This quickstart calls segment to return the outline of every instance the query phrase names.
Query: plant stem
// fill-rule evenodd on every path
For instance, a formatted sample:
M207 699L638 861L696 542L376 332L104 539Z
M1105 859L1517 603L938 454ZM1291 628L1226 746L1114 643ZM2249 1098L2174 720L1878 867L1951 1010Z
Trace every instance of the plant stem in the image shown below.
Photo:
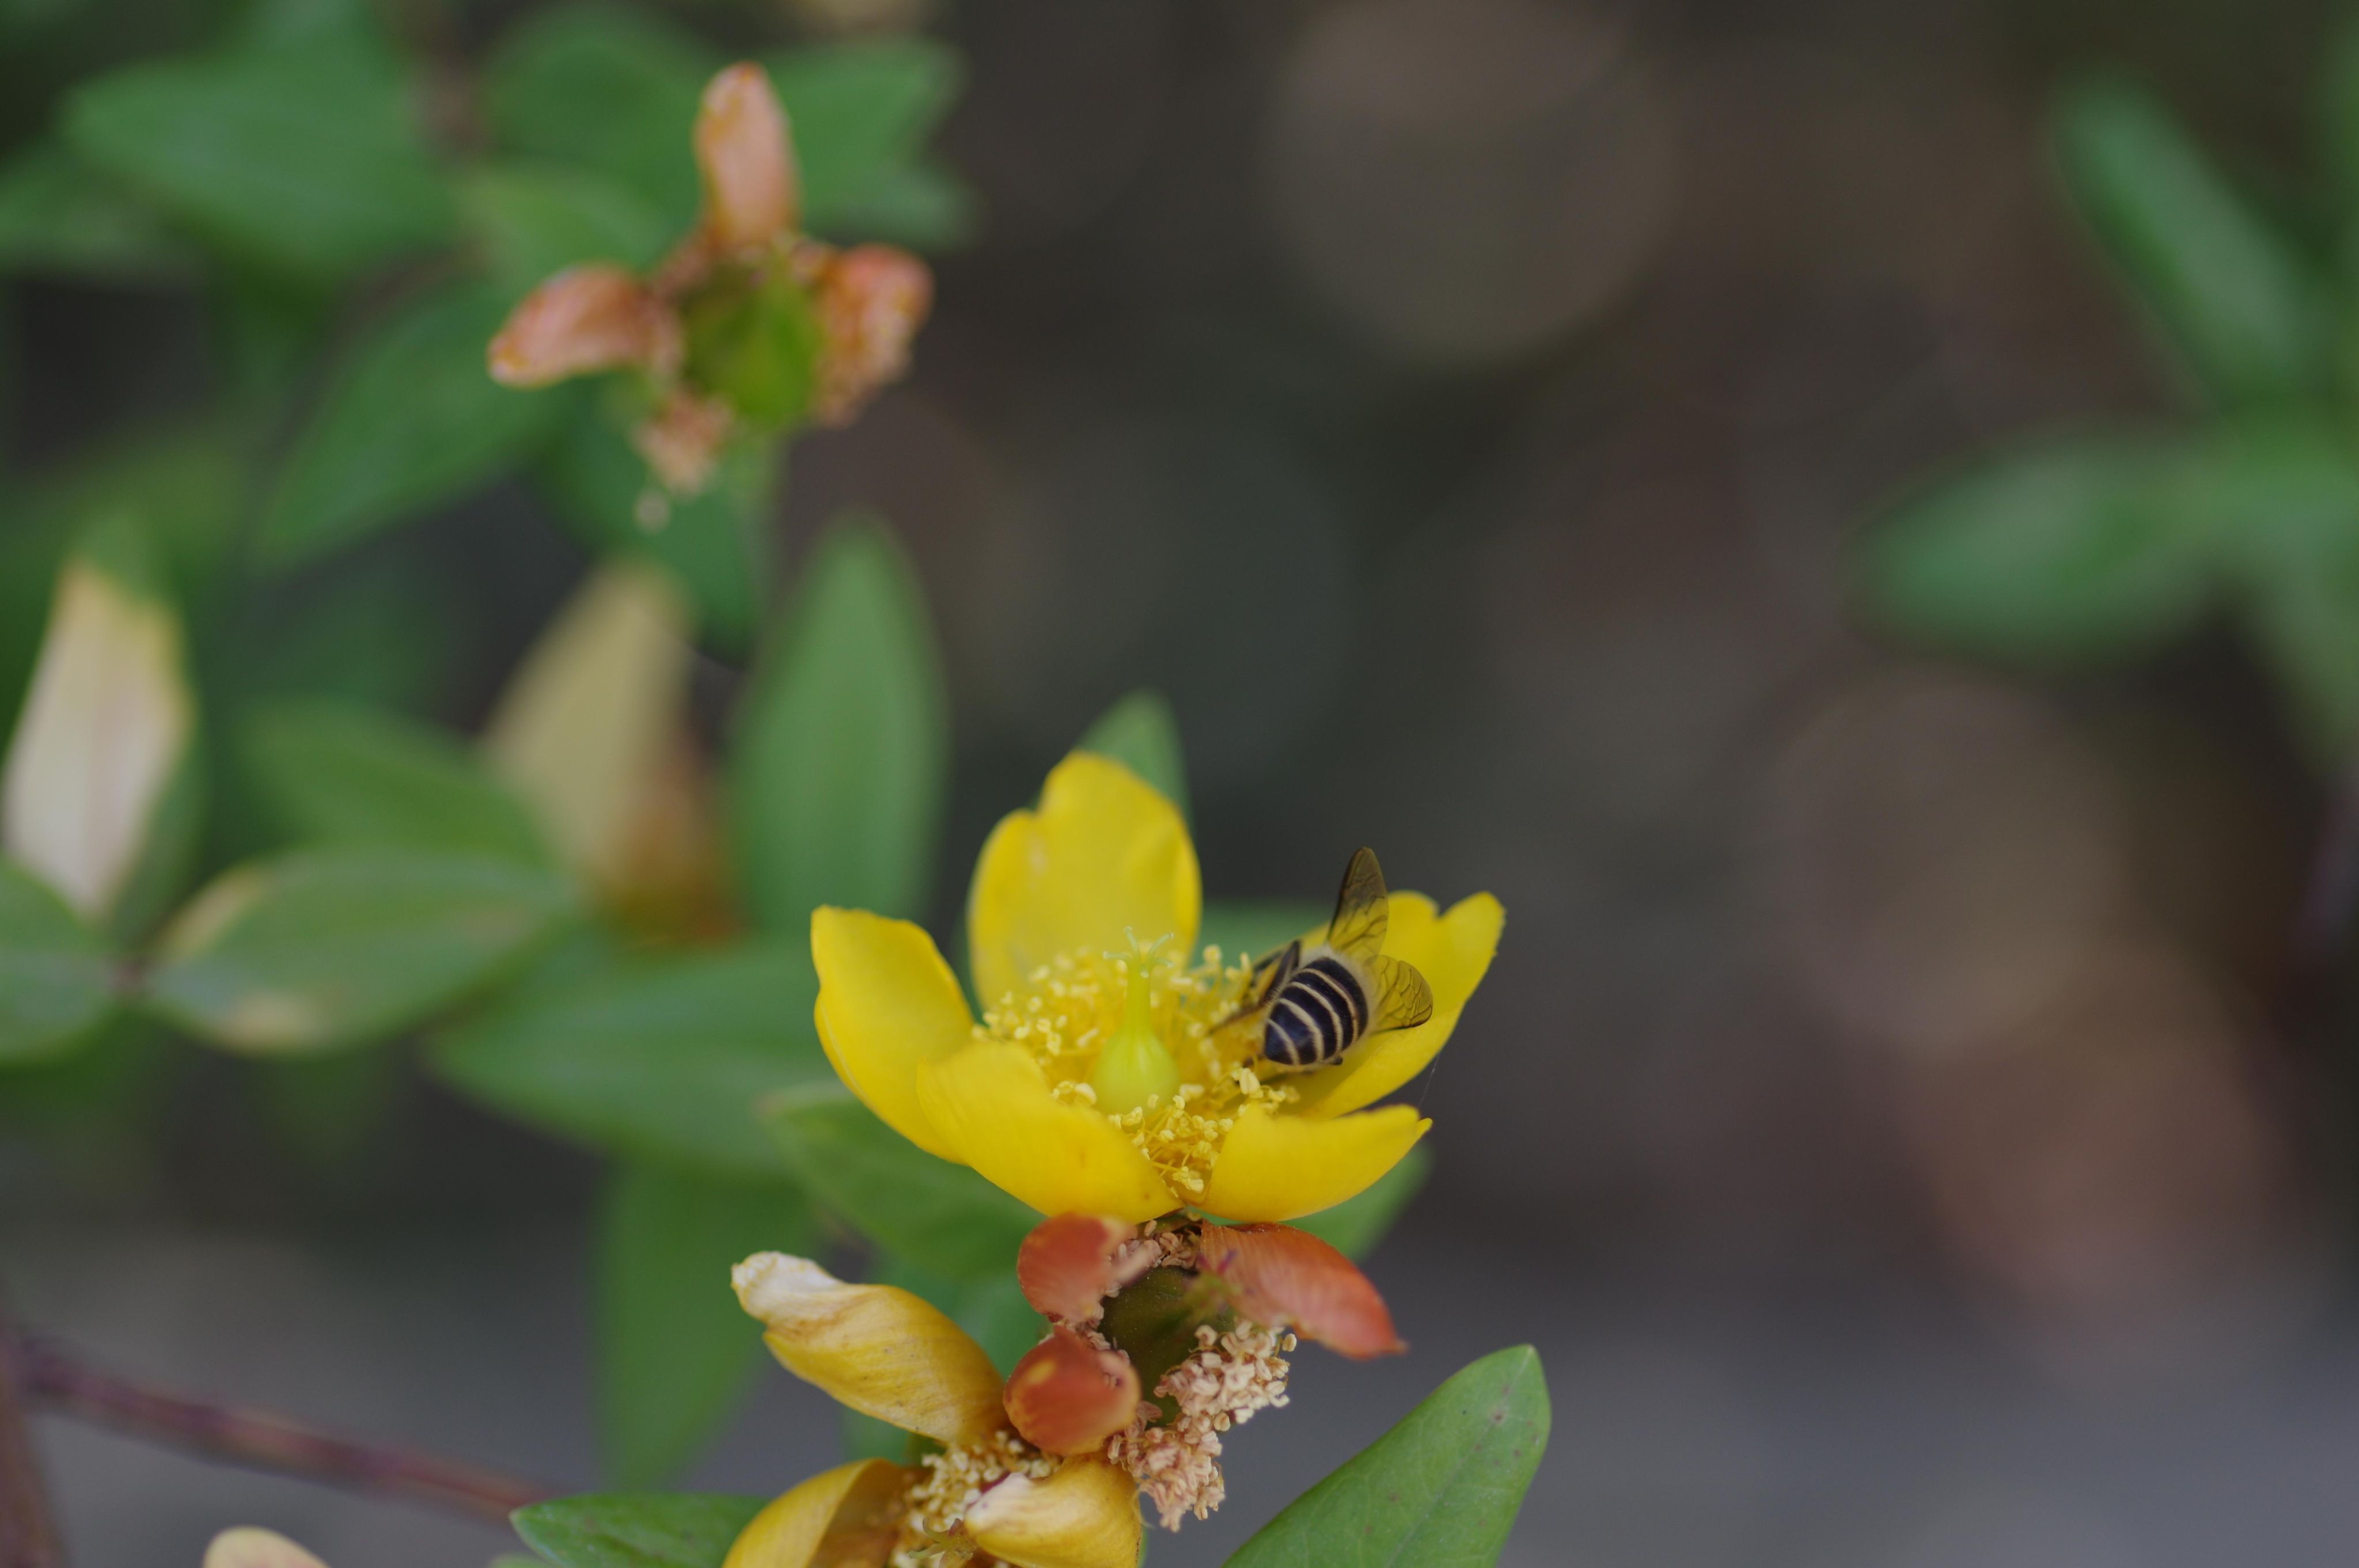
M424 1504L503 1523L514 1509L553 1495L548 1489L430 1454L358 1443L270 1413L215 1404L158 1389L90 1367L54 1343L21 1333L6 1345L15 1377L26 1398L38 1407L223 1462L289 1474L346 1488ZM46 1568L61 1559L0 1557L0 1568ZM5 1516L0 1516L0 1542L7 1540ZM0 1457L5 1457L5 1433L0 1432Z
M33 1445L13 1357L0 1354L0 1568L64 1568L66 1558L54 1523L44 1481ZM0 1321L0 1350L12 1345L5 1321Z

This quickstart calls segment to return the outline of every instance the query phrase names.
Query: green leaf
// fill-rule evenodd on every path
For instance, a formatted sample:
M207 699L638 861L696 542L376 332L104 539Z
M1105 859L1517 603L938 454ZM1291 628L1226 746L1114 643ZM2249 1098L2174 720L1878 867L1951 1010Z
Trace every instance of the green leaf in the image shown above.
M287 44L133 65L87 82L67 100L63 124L74 151L168 209L226 250L269 269L332 282L368 264L440 244L451 231L452 207L442 178L415 124L398 61L372 39L341 31Z
M518 1536L557 1568L721 1568L732 1543L767 1499L699 1494L615 1494L585 1496L527 1506L512 1516Z
M1400 1213L1423 1187L1430 1173L1433 1157L1423 1145L1415 1147L1374 1184L1341 1205L1291 1222L1296 1227L1319 1237L1354 1260L1364 1259L1377 1247Z
M613 262L640 271L654 265L676 236L660 212L629 189L591 170L543 162L512 160L480 168L466 178L461 200L470 226L482 243L494 274L507 294L515 297L563 268L586 262Z
M701 192L691 150L692 129L704 83L724 62L701 41L645 12L592 4L560 6L538 12L506 36L487 62L483 76L484 104L495 134L505 148L590 168L628 189L660 215L671 234L684 231L696 216Z
M2084 82L2060 100L2054 134L2066 185L2117 270L2205 386L2230 406L2306 397L2331 384L2336 338L2333 303L2310 264L2249 208L2160 102L2134 83L2110 79Z
M6 862L0 862L0 1063L13 1064L60 1055L91 1038L113 1010L112 957L103 945L48 887Z
M1209 903L1203 908L1199 944L1219 946L1226 959L1260 957L1281 949L1288 943L1326 924L1332 910L1318 905L1283 901L1255 902L1231 901Z
M943 681L919 589L904 557L879 523L855 521L837 525L819 545L779 635L759 665L739 709L728 781L740 873L751 910L763 927L801 939L813 909L828 903L908 917L923 911L947 785L948 739Z
M1291 1504L1229 1560L1229 1568L1491 1568L1503 1549L1547 1441L1551 1412L1538 1354L1528 1345L1495 1353L1459 1371L1383 1437Z
M522 802L492 777L470 751L440 730L366 706L333 700L297 699L263 707L246 719L241 739L246 777L284 831L301 842L379 844L549 866L551 859Z
M227 1048L261 1054L324 1050L388 1036L416 1024L497 977L574 910L569 888L553 874L503 861L352 846L308 850L236 868L212 881L167 929L144 994L153 1011Z
M177 281L193 275L196 258L153 210L128 195L60 144L44 140L23 149L0 168L0 269L92 276L124 281Z
M602 1435L610 1470L625 1487L654 1485L686 1465L732 1411L761 1357L761 1327L744 1314L731 1287L731 1267L758 1250L813 1253L820 1238L802 1195L789 1184L733 1182L644 1163L624 1163L608 1177L598 1229L599 1381Z
M492 382L484 366L485 347L505 316L501 300L487 287L463 285L415 300L353 348L291 453L259 531L258 546L266 559L281 568L347 545L389 524L478 488L544 444L578 406L579 399L568 391L516 391Z
M885 1124L837 1082L819 1082L766 1099L759 1113L788 1164L818 1201L872 1239L933 1274L965 1279L1007 1272L1024 1236L1040 1221L1039 1215L972 1170L927 1153Z
M1143 689L1126 695L1099 718L1079 742L1079 749L1101 754L1120 762L1161 793L1187 816L1190 804L1178 720L1169 702L1159 692Z
M1863 594L1875 618L1916 639L1959 653L2041 668L2135 658L2189 631L2212 604L2212 545L2196 514L2176 499L2184 466L2172 448L2146 440L2099 438L2068 441L1995 458L1899 505L1866 539L1859 558Z
M470 1098L545 1130L625 1154L722 1176L777 1177L789 1170L756 1119L755 1107L767 1096L830 1075L810 1022L817 989L805 939L644 963L574 985L523 988L439 1044L431 1058L440 1076Z
M538 486L549 504L586 546L602 554L634 553L656 559L680 581L695 603L702 641L721 653L737 654L751 646L761 619L771 573L769 528L777 491L777 456L772 442L741 443L724 456L712 482L692 499L666 501L660 525L651 529L640 522L642 499L655 492L646 462L630 444L614 408L592 409L573 422L537 470Z
M922 243L950 235L876 222L889 209L895 185L910 178L929 137L963 89L964 69L955 50L933 39L905 37L838 43L796 49L771 56L766 62L791 123L803 178L806 221L811 231L837 240L884 239ZM954 190L956 183L933 174Z
M979 223L979 200L962 179L933 159L928 158L879 174L855 193L847 193L831 201L825 232L832 236L890 242L923 251L943 251L971 240Z

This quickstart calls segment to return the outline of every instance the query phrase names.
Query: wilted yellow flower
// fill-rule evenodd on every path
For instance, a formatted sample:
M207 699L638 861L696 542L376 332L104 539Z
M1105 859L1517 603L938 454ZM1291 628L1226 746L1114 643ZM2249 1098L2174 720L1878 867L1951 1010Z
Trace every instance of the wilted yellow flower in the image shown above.
M745 1260L734 1272L739 1301L766 1328L765 1341L782 1363L842 1402L942 1445L912 1466L872 1459L816 1476L773 1501L740 1533L724 1568L883 1568L883 1564L962 1563L979 1553L1017 1568L1133 1568L1143 1534L1133 1476L1092 1452L1130 1422L1137 1401L1136 1382L1114 1377L1073 1386L1071 1401L1077 1409L1113 1406L1092 1425L1071 1428L1075 1457L1047 1452L1018 1434L1003 1402L1001 1379L985 1353L947 1316L911 1292L883 1285L845 1283L810 1260L769 1252Z
M209 1543L201 1568L326 1568L320 1559L292 1541L269 1530L248 1526L222 1531Z
M1440 1052L1492 959L1504 917L1495 899L1477 893L1443 913L1421 894L1393 893L1384 953L1420 970L1433 993L1427 1022L1371 1035L1331 1066L1281 1076L1259 1056L1259 1030L1233 1024L1252 975L1245 956L1207 951L1190 963L1201 913L1198 864L1183 821L1172 804L1115 762L1077 752L1050 773L1038 809L1010 814L987 840L974 875L968 913L969 946L984 1017L975 1022L949 968L921 927L864 912L823 907L813 918L818 1033L840 1076L879 1117L928 1152L970 1166L1043 1214L1088 1213L1138 1222L1189 1206L1237 1221L1279 1221L1316 1212L1358 1194L1397 1162L1430 1125L1411 1106L1364 1108L1406 1084ZM1114 1091L1101 1070L1110 1045L1122 1052Z
M546 280L516 306L488 348L489 373L506 385L530 388L603 371L636 370L653 386L656 406L633 433L635 443L669 492L691 495L705 487L724 444L741 429L780 429L806 417L832 426L849 422L879 389L906 373L910 342L931 306L931 276L920 260L890 245L835 249L800 233L801 184L787 117L766 72L754 63L729 66L708 83L691 138L705 195L700 223L647 277L609 262L574 265Z

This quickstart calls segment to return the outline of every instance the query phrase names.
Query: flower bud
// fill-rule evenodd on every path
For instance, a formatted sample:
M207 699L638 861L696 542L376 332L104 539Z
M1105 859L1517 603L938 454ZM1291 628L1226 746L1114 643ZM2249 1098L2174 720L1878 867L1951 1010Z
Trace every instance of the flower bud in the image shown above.
M1198 1240L1199 1267L1227 1283L1242 1316L1265 1326L1290 1328L1353 1359L1405 1351L1382 1296L1355 1265L1330 1244L1304 1231L1275 1223L1230 1227L1207 1224Z
M680 353L679 330L673 312L625 267L601 262L567 268L538 286L514 308L488 348L489 374L503 384L521 388L546 386L577 375L629 367L662 373L677 366Z
M825 345L820 362L814 416L824 425L849 423L880 389L907 374L913 339L930 309L933 280L923 261L891 246L868 244L833 254L823 262L810 284Z
M786 116L764 69L745 61L723 70L705 88L694 135L695 154L705 190L704 231L724 253L763 246L783 237L799 223L799 180Z
M1142 1272L1153 1255L1146 1249L1136 1249L1136 1260L1125 1267L1125 1252L1136 1235L1136 1227L1118 1219L1096 1215L1069 1214L1053 1217L1034 1228L1020 1246L1016 1262L1017 1280L1028 1303L1043 1315L1060 1323L1093 1324L1100 1318L1104 1298Z
M1017 1363L1002 1393L1006 1412L1019 1434L1045 1453L1071 1455L1092 1452L1131 1423L1139 1404L1139 1381L1128 1360L1118 1352L1100 1350L1060 1324Z

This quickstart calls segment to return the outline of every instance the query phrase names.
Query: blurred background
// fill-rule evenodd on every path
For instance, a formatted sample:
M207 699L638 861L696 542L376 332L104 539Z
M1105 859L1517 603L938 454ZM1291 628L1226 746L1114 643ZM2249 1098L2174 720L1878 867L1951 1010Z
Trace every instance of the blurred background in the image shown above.
M1202 862L1214 895L1321 900L1353 846L1374 843L1397 887L1498 893L1510 917L1493 976L1416 1098L1435 1117L1436 1176L1372 1266L1416 1352L1367 1369L1306 1354L1293 1407L1234 1436L1228 1510L1151 1548L1158 1565L1208 1564L1469 1357L1527 1338L1548 1361L1557 1434L1507 1562L1626 1568L2346 1563L2359 1544L2359 1341L2347 1305L2348 1048L2289 953L2324 806L2270 688L2223 633L2121 675L2033 683L1906 652L1863 631L1848 585L1848 541L1902 484L2014 432L2183 406L2057 193L2041 126L2055 85L2100 62L2145 77L2254 189L2291 197L2310 176L2314 70L2336 17L2310 0L1614 5L1526 0L943 5L925 24L965 49L973 77L938 146L981 196L975 243L938 261L939 303L910 377L854 427L799 444L775 524L787 561L845 506L875 507L910 544L951 668L958 766L936 928L953 925L974 848L1108 703L1141 684L1169 694L1186 736ZM309 1167L279 1152L220 1059L190 1056L137 1135L27 1133L0 1143L5 1251L19 1309L129 1368L582 1487L593 1483L582 1220L591 1163L410 1080L370 1162ZM498 1533L200 1465L50 1421L41 1433L86 1563L185 1563L223 1522L270 1522L345 1568L481 1562ZM297 580L289 614L350 574L464 590L389 607L433 654L404 700L472 728L582 562L524 493L502 489ZM128 416L166 416L219 373L185 295L21 277L0 297L9 467L34 470ZM777 1373L693 1481L772 1490L834 1452L825 1401ZM5 125L23 134L106 30L20 0ZM493 36L518 8L474 5L448 18L465 38ZM725 39L744 16L690 14Z

